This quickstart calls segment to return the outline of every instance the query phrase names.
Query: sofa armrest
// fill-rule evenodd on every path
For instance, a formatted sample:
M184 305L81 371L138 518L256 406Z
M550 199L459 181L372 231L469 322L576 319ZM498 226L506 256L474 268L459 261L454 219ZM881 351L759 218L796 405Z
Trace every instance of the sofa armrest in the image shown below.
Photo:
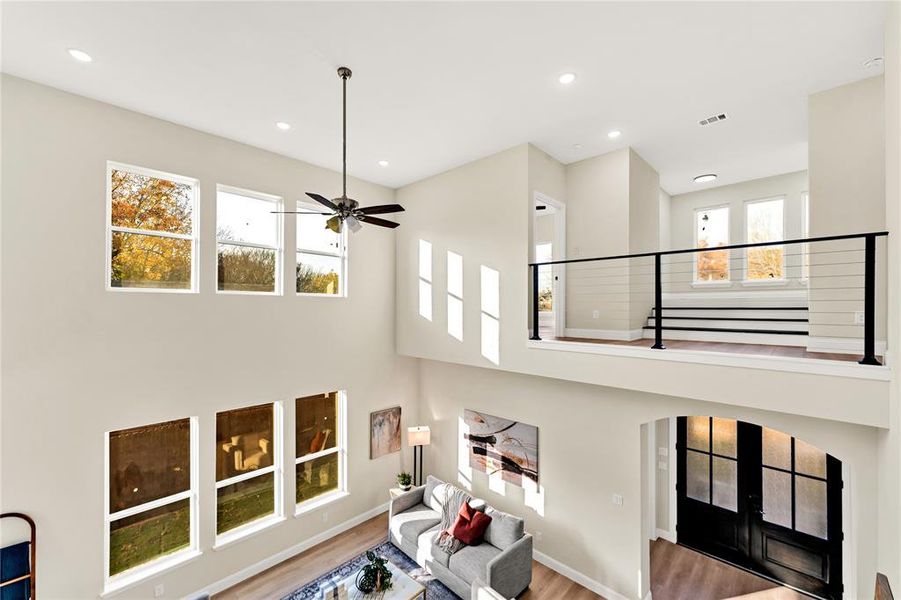
M489 586L506 598L512 598L517 596L529 586L532 578L532 554L533 542L531 534L528 533L504 550L487 564L487 582Z
M413 487L410 491L391 499L389 511L389 519L395 515L403 512L423 502L425 486Z

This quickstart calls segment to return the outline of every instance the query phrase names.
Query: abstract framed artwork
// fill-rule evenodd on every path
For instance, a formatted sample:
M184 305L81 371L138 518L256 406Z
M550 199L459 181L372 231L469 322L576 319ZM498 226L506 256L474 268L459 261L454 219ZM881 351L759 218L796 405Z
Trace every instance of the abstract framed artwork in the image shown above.
M389 408L370 413L370 459L375 459L388 454L399 452L401 448L401 406Z
M468 445L469 464L471 468L492 475L499 473L505 481L524 488L524 479L538 484L538 427L527 424L466 409L464 413L464 423L467 429L464 435Z

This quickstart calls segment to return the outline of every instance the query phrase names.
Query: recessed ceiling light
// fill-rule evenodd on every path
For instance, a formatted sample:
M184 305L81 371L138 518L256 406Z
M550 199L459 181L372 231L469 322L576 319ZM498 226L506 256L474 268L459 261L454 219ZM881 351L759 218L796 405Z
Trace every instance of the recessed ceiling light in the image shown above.
M623 133L619 130L612 130L608 132L608 138L613 139L619 138L622 134Z
M379 160L378 162L379 166L384 167L388 167L389 165L389 161L385 160Z
M576 74L571 72L567 72L560 75L558 80L561 84L568 85L573 83L576 79Z
M705 183L714 181L718 178L716 174L703 174L693 178L694 183Z
M288 123L280 121L279 121L275 123L276 127L281 130L286 131L291 129L291 125Z
M69 48L68 51L71 57L80 62L86 62L84 63L92 62L92 57L87 53L81 50L74 48Z
M863 63L865 68L869 69L874 68L878 68L883 66L884 61L883 57L875 57L868 60Z

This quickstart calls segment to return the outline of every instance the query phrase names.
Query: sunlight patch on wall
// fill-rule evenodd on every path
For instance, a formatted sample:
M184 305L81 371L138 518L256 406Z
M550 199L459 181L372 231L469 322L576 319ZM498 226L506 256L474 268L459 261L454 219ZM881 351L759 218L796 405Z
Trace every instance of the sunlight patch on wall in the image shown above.
M483 265L480 268L481 326L481 354L495 365L499 365L499 338L500 334L499 323L500 316L499 311L499 272Z
M539 485L531 479L525 477L522 479L524 492L524 505L531 508L540 516L544 517L544 487Z
M430 242L420 239L419 242L419 315L431 321L432 319L432 246Z
M468 436L470 429L462 416L458 418L458 472L457 481L467 490L472 490L472 476L473 470L469 464L469 457Z
M461 255L448 250L447 255L447 329L449 334L458 340L463 341L463 260Z

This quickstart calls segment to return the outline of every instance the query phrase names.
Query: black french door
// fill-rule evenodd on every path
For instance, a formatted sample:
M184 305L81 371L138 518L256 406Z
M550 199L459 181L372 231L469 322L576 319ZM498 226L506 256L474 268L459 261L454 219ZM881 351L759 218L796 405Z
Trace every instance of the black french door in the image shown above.
M709 417L679 417L677 423L677 538L680 543L822 598L837 599L842 598L841 567L841 462L803 441L774 430L734 420Z

